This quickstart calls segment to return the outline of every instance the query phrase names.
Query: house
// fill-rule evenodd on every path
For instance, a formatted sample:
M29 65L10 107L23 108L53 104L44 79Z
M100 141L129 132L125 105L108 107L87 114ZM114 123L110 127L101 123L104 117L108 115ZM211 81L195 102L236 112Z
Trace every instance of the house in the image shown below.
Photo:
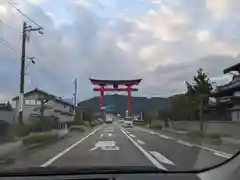
M61 126L63 126L72 122L74 118L74 112L73 114L74 109L74 105L70 103L63 100L63 99L56 96L52 94L46 92L39 89L35 89L33 90L28 92L24 94L23 118L24 122L29 121L32 117L36 116L40 117L41 101L44 101L44 116L49 116L57 118ZM17 122L18 118L19 104L19 96L12 98L13 103L14 103L16 108L15 115L15 121Z
M225 119L228 120L236 121L240 121L240 63L239 63L227 68L223 71L224 74L228 74L227 73L234 75L232 76L232 80L228 83L224 85L220 86L217 87L215 91L211 94L216 98L216 104L217 108L223 112L225 112Z
M9 102L7 103L0 103L0 120L1 120L5 121L9 123L13 123L14 121L14 112L12 107L10 103Z

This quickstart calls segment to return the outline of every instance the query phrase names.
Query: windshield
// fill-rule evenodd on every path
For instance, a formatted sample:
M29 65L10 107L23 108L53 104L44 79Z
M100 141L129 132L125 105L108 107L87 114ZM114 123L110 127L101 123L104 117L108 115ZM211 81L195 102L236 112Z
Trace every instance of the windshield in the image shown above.
M229 159L240 149L240 129L239 89L240 75L239 53L240 49L239 22L240 2L232 0L128 0L0 0L0 136L0 170L26 169L30 167L90 167L94 166L107 167L132 166L155 167L169 171L186 171L211 167Z

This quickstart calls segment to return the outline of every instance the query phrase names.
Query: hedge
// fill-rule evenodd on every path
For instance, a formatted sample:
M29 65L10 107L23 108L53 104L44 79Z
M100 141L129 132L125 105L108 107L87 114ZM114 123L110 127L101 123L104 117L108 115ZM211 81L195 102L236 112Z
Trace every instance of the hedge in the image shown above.
M29 145L33 144L40 143L46 144L51 143L58 140L58 138L59 138L57 133L55 132L40 132L38 133L32 133L23 139L23 144L25 145Z

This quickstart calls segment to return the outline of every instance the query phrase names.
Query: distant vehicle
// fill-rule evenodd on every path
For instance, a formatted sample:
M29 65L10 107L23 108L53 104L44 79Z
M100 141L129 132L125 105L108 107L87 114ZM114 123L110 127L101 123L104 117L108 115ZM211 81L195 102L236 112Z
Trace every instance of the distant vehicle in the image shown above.
M106 117L106 124L111 124L113 121L112 117Z
M124 122L124 118L119 118L119 124L123 124Z
M124 120L123 126L126 127L133 127L133 118L131 117L125 117Z

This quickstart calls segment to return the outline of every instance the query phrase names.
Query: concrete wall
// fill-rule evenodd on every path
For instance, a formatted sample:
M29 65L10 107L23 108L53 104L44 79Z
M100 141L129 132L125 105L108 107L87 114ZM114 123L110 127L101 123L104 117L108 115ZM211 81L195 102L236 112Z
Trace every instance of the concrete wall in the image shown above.
M205 132L210 133L217 133L219 134L237 138L240 138L240 122L234 122L216 121L207 121L209 122L204 122L204 128ZM200 130L200 125L199 121L172 121L171 124L172 129L181 130L192 131L196 130Z

